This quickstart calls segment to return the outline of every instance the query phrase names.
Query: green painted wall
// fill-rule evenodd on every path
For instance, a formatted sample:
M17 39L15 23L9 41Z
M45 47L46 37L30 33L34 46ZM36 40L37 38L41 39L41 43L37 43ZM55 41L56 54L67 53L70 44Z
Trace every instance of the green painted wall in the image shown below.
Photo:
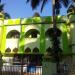
M10 26L14 25L12 26L19 25L21 26L20 36L19 43L19 49L18 53L23 53L24 52L25 40L25 29L26 31L25 26L28 25L37 25L38 24L40 32L40 38L39 45L40 53L45 53L46 45L45 29L45 25L48 24L51 25L52 25L52 17L41 17L43 18L39 17L35 17L33 18L29 18L25 19L27 18L21 19L13 19L15 20L12 19L4 20L4 24L5 25L1 26L2 30L1 33L2 31L2 41L0 42L1 44L0 48L1 47L0 49L3 53L5 51L6 39L6 26L9 26L12 25ZM69 44L67 36L67 25L66 27L67 24L66 23L68 18L63 16L58 16L57 19L57 21L55 22L59 23L63 23L63 25L61 24L59 25L62 25L62 30L61 28L62 32L62 45L63 49L62 47L64 53L69 53L70 52L69 49ZM43 24L44 23L47 23L45 24ZM41 23L42 23L42 24L39 24Z
M63 50L65 54L72 52L71 51L70 49L69 51L69 43L67 35L67 28L65 24L63 24L62 27L62 40Z
M19 42L19 49L18 53L23 53L24 52L25 40L25 25L22 25L21 28L21 30Z
M4 53L5 51L6 39L6 29L7 27L6 26L2 26L2 37L1 41L2 39L1 44L1 52Z
M41 28L40 33L40 53L42 53L42 55L45 51L45 45L46 47L45 40L45 25L42 26L41 24L41 26L40 30Z

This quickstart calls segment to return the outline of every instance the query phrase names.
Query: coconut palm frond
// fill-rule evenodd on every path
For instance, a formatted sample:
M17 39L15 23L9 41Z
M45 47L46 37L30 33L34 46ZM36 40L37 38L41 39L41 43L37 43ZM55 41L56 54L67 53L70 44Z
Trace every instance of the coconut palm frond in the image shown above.
M61 5L60 0L55 0L55 13L57 16L60 12Z
M57 9L56 11L56 15L58 15L60 13L60 9Z
M36 7L39 6L40 0L31 0L31 3L32 9L38 8Z
M30 0L27 0L26 3L30 2Z
M0 12L3 11L4 4L0 4Z
M63 4L64 7L68 7L68 6L70 2L70 0L55 0L55 8L56 12L55 12L57 16L60 12L60 8L62 7Z
M70 1L71 0L60 0L61 2L64 6L65 7L67 7L69 5Z
M75 0L73 0L74 1L75 3Z
M33 10L35 9L39 6L39 4L41 4L41 13L44 7L48 1L48 0L26 0L27 3L29 2L31 3L31 6ZM62 3L64 7L68 7L69 4L70 2L70 0L55 0L55 10L56 10L56 14L59 14L60 13L60 8L62 7ZM50 0L49 1L50 1Z
M61 5L60 0L55 0L55 9L60 9L61 7Z
M1 0L0 0L0 4L1 2Z
M41 13L45 5L48 0L43 0L43 2L41 8Z

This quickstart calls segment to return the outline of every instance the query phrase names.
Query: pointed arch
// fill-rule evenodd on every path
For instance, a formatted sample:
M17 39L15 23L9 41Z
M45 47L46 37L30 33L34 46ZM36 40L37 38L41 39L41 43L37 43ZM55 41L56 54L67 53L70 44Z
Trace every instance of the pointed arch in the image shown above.
M33 53L39 53L39 49L36 47L33 49Z
M31 50L28 46L25 50L25 53L30 53L31 51Z
M14 47L13 52L17 53L18 52L18 48L15 48Z
M52 49L50 47L46 49L46 52L50 53Z
M4 51L7 53L7 52L11 52L11 50L12 49L8 48Z
M25 34L25 38L31 37L32 38L37 38L38 36L39 34L40 36L40 32L38 30L34 29L32 29L28 30Z
M47 55L51 55L52 53L52 49L50 47L46 49L46 51Z
M16 30L13 30L9 32L8 33L6 37L7 38L19 38L20 37L20 33Z

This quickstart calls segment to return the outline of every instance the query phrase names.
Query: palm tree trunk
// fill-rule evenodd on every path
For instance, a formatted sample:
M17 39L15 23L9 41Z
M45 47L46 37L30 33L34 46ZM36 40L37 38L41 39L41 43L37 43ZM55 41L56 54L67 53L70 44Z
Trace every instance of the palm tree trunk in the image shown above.
M56 27L56 23L55 12L55 0L52 0L52 10L53 22L53 27L55 28Z
M55 0L52 0L52 14L53 18L52 16L53 23L53 27L55 36L53 38L55 37L55 40L57 40L57 37L55 31L56 33L56 27L57 29L56 23L56 19L55 6ZM55 58L59 60L57 61L56 62L56 71L57 75L61 75L59 74L60 72L60 70L59 65L60 67L59 55L58 58ZM57 50L55 45L54 44L54 40L53 43L54 51L56 49ZM58 54L57 53L57 55L58 55Z

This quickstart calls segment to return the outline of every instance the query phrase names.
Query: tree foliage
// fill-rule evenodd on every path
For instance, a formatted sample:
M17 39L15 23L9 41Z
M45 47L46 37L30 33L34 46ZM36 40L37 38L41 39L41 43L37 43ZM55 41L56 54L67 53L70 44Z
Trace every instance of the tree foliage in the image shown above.
M33 10L36 9L41 3L41 13L44 7L47 3L48 2L52 0L26 0L27 4L29 1ZM70 2L70 0L55 0L55 10L56 14L59 14L60 13L60 9L62 6L63 4L64 7L68 7L68 6Z
M1 1L1 0L0 1L0 12L3 12L4 16L4 20L5 19L11 18L9 14L5 12L4 11L4 5L6 4L2 4Z

